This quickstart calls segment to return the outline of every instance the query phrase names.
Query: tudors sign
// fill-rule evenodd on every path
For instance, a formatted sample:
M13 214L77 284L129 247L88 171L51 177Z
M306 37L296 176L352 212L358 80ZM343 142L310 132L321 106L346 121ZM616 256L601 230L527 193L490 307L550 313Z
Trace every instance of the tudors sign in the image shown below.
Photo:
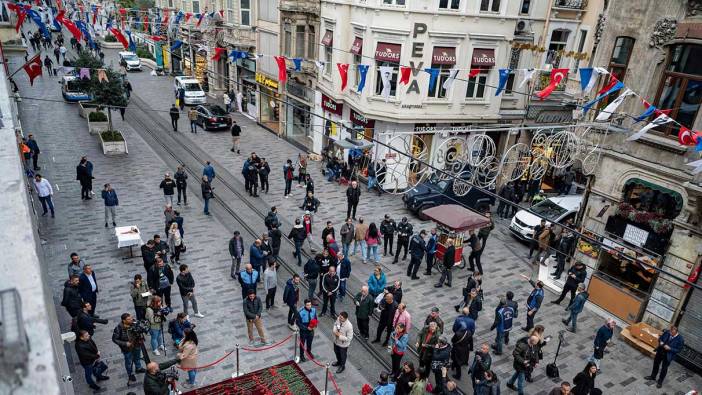
M350 111L350 119L353 124L364 128L371 129L375 128L375 120L367 119L364 115L357 112L351 108Z
M331 113L341 116L343 108L343 104L337 102L333 100L326 95L322 94L321 105L324 110Z

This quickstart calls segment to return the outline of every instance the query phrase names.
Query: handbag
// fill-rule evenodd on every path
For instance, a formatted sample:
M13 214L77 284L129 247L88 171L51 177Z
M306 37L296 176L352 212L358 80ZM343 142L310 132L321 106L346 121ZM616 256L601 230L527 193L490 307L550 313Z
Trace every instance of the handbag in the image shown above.
M179 252L184 253L185 253L187 249L187 248L184 242L182 240L181 243L181 251Z
M594 351L594 355L595 359L603 359L604 355L604 348L595 348Z

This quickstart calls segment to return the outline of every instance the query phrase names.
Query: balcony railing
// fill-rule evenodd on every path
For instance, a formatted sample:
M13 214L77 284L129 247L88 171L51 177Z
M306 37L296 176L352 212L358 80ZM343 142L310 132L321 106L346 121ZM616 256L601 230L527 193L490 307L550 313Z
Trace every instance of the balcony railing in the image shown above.
M318 14L320 11L320 4L318 1L302 0L281 0L279 7L281 11L295 12L308 13L313 13Z
M562 8L578 10L584 10L587 6L587 0L554 0L553 7L558 8Z
M544 72L539 73L536 85L536 90L540 90L544 88L549 85L550 81L550 72ZM566 90L567 79L563 79L555 88L554 92L561 92ZM558 67L555 64L554 67Z

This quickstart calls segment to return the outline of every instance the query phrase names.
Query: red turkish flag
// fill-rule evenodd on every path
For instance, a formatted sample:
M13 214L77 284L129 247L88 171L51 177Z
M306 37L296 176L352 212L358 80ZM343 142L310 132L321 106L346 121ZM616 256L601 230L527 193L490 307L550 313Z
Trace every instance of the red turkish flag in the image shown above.
M211 59L217 61L219 61L223 53L226 53L226 48L223 48L217 47L213 49L215 49L215 53L212 57Z
M348 77L348 72L349 64L345 64L337 63L337 68L338 68L341 79L341 91L343 92L345 89L347 85Z
M566 78L569 71L569 69L565 68L559 69L552 69L551 72L549 85L540 91L536 91L536 96L543 100L549 96L553 92L557 86L562 80Z
M110 28L110 32L114 35L117 40L123 45L124 49L128 49L129 45L128 41L127 40L124 36L118 29L114 28Z
M23 10L18 10L17 13L18 19L17 17L17 22L15 28L16 32L19 32L20 28L24 21L26 17L27 13Z
M399 83L402 84L407 85L409 82L410 77L411 73L411 67L401 66L399 68L400 74L400 78Z
M471 68L469 72L469 78L473 78L477 76L480 73L481 69L479 68Z
M61 10L55 18L69 30L76 40L80 41L82 38L82 34L80 30L71 20L65 18L65 11Z
M693 145L695 144L695 139L693 138L693 134L691 130L684 126L681 126L679 130L678 137L679 143L684 146Z
M287 80L286 59L285 57L281 56L274 56L274 58L278 66L279 74L279 82L283 83Z
M193 15L194 14L190 12L186 12L185 15L185 22L188 23L191 18Z
M28 62L23 65L23 68L27 74L30 80L30 85L34 86L33 85L33 80L38 76L42 76L42 65L41 60L39 55L36 55Z

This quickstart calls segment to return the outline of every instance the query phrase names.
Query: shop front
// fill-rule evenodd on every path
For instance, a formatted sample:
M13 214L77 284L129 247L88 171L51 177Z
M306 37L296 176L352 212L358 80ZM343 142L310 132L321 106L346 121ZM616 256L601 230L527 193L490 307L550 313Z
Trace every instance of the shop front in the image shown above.
M320 106L322 111L323 129L323 136L322 145L323 149L327 149L332 141L341 139L348 136L342 136L342 126L341 119L343 111L343 104L336 101L324 94L321 94Z
M286 138L295 142L307 149L311 149L313 144L313 131L310 122L311 121L310 106L304 101L288 93L287 97L286 114Z
M259 114L258 123L277 134L280 135L280 95L278 92L279 82L272 79L261 73L257 72L256 75L256 81L258 85L260 95L259 106Z
M256 63L249 59L237 59L236 65L237 79L237 106L240 112L249 116L254 119L258 119L256 68Z

